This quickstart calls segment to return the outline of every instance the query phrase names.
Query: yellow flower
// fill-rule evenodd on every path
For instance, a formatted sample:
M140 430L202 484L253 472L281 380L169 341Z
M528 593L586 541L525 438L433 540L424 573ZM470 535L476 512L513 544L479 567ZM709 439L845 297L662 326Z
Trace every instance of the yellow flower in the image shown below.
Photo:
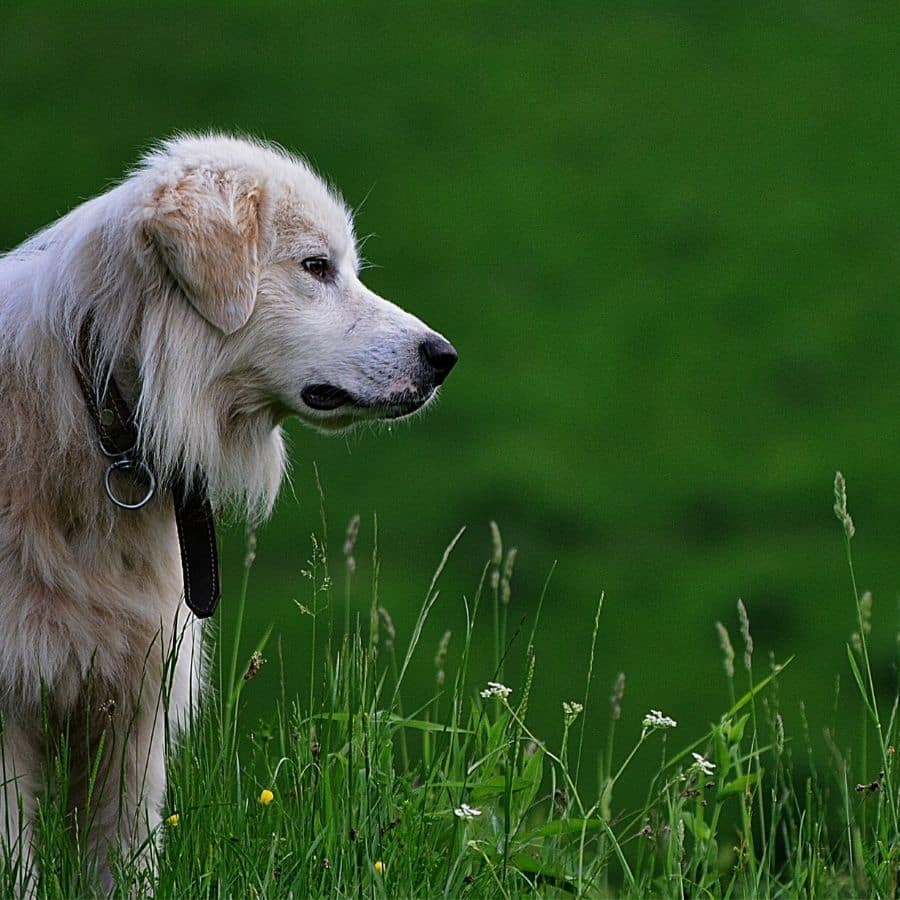
M270 804L274 799L274 795L272 791L268 789L263 789L259 796L259 801L262 805L266 806Z
M174 813L166 818L166 824L172 827L178 826L180 821L180 817L178 813Z
M378 875L384 875L385 866L381 860L377 860L374 864L373 868Z

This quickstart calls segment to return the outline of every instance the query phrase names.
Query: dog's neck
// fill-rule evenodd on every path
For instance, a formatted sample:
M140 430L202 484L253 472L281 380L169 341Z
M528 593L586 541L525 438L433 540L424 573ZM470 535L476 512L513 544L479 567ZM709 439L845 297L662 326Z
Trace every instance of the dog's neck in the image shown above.
M133 353L128 353L118 360L112 370L111 375L121 394L123 399L130 409L135 409L141 393L139 367Z
M115 377L104 374L96 362L93 317L88 317L83 324L78 337L75 371L86 408L93 422L97 437L92 451L101 453L108 459L102 486L110 503L129 514L142 510L160 490L171 494L180 552L185 604L199 619L213 615L220 598L220 576L213 510L209 499L205 475L201 472L178 472L163 489L158 483L153 460L145 455L139 439L139 426L134 412L123 396ZM117 482L124 480L130 487L126 494Z

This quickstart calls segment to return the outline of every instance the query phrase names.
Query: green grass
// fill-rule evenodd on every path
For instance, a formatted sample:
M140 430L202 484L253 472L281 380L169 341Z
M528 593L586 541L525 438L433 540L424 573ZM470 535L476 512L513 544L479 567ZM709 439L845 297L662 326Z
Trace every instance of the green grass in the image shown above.
M216 686L186 739L170 748L170 785L159 833L157 897L510 896L536 892L544 896L887 897L896 895L900 845L897 804L897 700L878 695L869 659L870 599L852 593L858 628L847 648L847 680L861 720L854 747L841 747L826 733L831 764L819 768L804 722L786 722L779 703L780 685L792 676L791 660L755 660L747 611L739 605L736 650L723 632L722 668L731 700L724 710L704 710L712 725L692 734L655 712L626 728L620 715L629 698L620 679L607 706L606 691L594 678L597 643L607 611L599 598L582 679L560 690L543 682L536 647L542 608L524 630L508 621L513 552L505 551L496 527L490 554L464 603L465 632L442 639L433 660L434 683L428 703L411 710L404 705L413 658L434 653L421 640L426 620L435 614L443 570L461 535L456 536L441 557L409 635L403 637L380 605L377 544L372 548L374 578L366 585L356 583L356 534L349 533L336 579L327 546L315 535L303 574L309 593L296 604L306 623L306 646L267 642L268 634L241 639L241 622L253 592L251 573L255 546L248 548L237 629L221 637L213 669ZM90 896L96 889L62 810L67 775L64 744L53 753L56 791L41 803L38 898ZM552 746L529 725L529 704L537 694L554 695L562 722L562 740ZM308 654L312 688L307 696L294 696L283 678L263 678L289 655ZM655 759L642 804L623 803L617 790L624 773L640 757ZM472 678L473 635L492 631L494 686ZM132 860L117 861L117 896L129 897L151 889L151 880ZM853 526L841 477L837 480L835 511L844 531L851 576ZM276 683L265 720L250 723L244 714L249 694ZM369 600L369 616L344 625L355 592ZM0 894L14 897L23 876L6 862ZM604 734L585 729L586 709L606 708ZM521 656L523 677L502 686L512 653Z

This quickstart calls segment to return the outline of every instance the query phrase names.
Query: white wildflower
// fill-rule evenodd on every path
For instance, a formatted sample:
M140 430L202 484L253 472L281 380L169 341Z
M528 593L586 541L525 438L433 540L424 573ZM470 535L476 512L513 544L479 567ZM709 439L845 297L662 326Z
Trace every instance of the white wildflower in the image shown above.
M670 717L665 715L660 710L651 710L643 719L642 724L645 729L651 729L660 728L664 729L677 727L677 722Z
M482 810L463 803L460 807L455 808L453 811L455 816L468 820L472 820L482 815Z
M504 700L512 693L512 689L500 683L494 682L488 682L488 687L480 692L480 696L485 699L496 697Z
M567 701L563 703L564 719L567 726L572 724L583 710L583 705L575 701Z
M705 776L711 776L715 774L716 765L700 754L693 752L692 756L694 760L694 768Z

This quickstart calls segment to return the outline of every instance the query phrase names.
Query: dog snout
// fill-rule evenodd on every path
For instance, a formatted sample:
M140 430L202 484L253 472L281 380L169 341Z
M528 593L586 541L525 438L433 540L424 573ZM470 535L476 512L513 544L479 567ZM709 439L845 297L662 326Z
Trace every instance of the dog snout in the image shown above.
M450 342L436 334L430 334L419 346L420 356L433 372L435 383L439 385L444 381L458 360L458 353Z

